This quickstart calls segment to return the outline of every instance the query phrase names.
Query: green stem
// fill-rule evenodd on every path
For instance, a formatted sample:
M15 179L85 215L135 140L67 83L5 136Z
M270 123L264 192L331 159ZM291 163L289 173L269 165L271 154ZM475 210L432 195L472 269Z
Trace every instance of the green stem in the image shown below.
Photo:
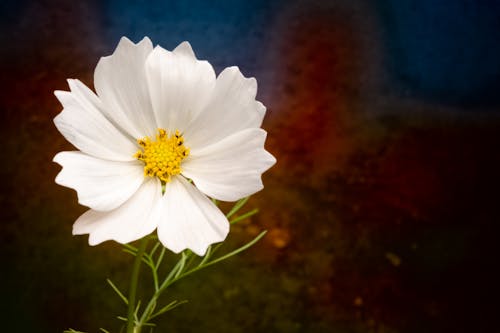
M227 259L235 255L248 249L260 240L268 231L263 231L251 241L237 249L218 258L211 261L203 260L201 264L183 273L183 268L185 267L185 263L191 254L190 252L186 255L183 253L181 258L165 279L158 290L155 293L147 305L138 323L139 327L148 322L153 314L154 309L161 294L171 285L183 278L197 271ZM211 255L208 251L206 255L207 256Z
M185 255L183 254L181 258L174 267L165 279L159 289L155 293L147 305L139 321L139 326L146 322L150 319L149 317L159 297L163 291L168 283L168 282L172 280L182 266L183 266L186 259L189 255Z
M141 263L141 261L147 245L148 239L146 236L140 242L139 248L134 261L128 300L127 323L127 333L139 333L141 327L138 327L138 330L134 330L134 318L136 295L138 282Z

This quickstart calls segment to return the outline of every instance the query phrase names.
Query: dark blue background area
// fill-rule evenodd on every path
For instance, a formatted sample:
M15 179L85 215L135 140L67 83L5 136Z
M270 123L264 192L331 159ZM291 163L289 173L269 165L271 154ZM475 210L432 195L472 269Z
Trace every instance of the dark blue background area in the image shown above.
M154 42L169 50L175 48L180 42L187 40L191 43L198 57L202 59L210 59L215 68L219 70L238 63L244 72L254 72L259 58L266 51L261 49L268 45L264 43L272 25L275 16L279 14L279 7L286 6L285 2L260 0L250 1L241 0L229 1L140 1L126 2L117 0L105 2L103 23L105 27L106 44L114 46L121 36L127 36L136 41L148 35Z
M386 34L387 65L396 81L393 88L405 94L463 106L478 105L497 105L500 101L500 96L497 92L500 74L500 1L445 0L439 1L428 0L410 1L385 0L374 4ZM201 58L211 58L217 70L238 63L245 73L265 70L258 63L264 52L263 47L272 47L269 37L273 30L273 24L286 8L302 1L235 1L110 1L104 2L103 21L106 45L114 45L123 34L137 41L147 34L157 43L170 50L183 40L189 40ZM310 1L308 6L320 5L321 1Z
M498 103L500 99L498 91L500 80L500 1L448 0L435 1L431 0L408 1L386 0L379 7L387 37L388 57L388 64L398 79L410 89L412 93L446 102L470 104L480 104Z
M61 36L84 25L97 27L96 36L107 54L111 53L121 36L127 36L136 42L146 36L167 49L171 49L184 40L189 40L200 58L210 60L218 72L226 66L237 64L245 74L259 77L268 72L269 50L277 47L279 36L284 36L294 23L285 21L294 17L311 15L311 8L316 8L319 14L332 7L359 7L362 14L376 19L384 35L377 45L383 49L386 70L394 81L389 82L389 89L398 94L469 108L473 106L496 106L500 104L500 96L497 92L500 78L500 0L444 0L440 1L424 0L384 0L376 2L316 1L267 1L263 0L247 1L242 0L226 1L126 1L110 0L88 2L97 12L95 16L83 16L80 20L61 27ZM42 19L53 20L50 16L51 5L64 7L64 1L37 1L39 16L32 22L26 19L26 9L31 7L29 1L9 1L0 3L3 56L30 57L33 52L26 52L30 48L56 43L43 34L43 27L37 26ZM290 53L280 53L281 58L288 58ZM82 4L72 4L77 12ZM295 12L294 16L287 16L291 11ZM338 18L332 17L332 25ZM365 24L360 20L353 24ZM31 33L31 29L37 29L37 33ZM366 11L366 7L370 7L371 12ZM314 31L309 37L314 38Z

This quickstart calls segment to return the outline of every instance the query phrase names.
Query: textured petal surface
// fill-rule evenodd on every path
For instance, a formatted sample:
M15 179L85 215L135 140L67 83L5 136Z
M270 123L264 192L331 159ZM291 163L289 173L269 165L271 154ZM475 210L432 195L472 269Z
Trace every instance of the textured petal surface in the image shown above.
M157 46L149 56L146 63L147 78L154 112L158 126L171 131L179 130L182 132L187 126L200 112L206 104L214 89L216 77L212 66L207 62L196 59L189 43L183 42L172 53L158 46Z
M251 128L236 133L212 145L199 149L193 149L190 155L182 165L183 175L193 180L199 190L213 198L225 201L234 201L252 194L262 189L261 174L275 164L276 159L263 148L267 133L262 128Z
M101 112L102 108L101 102L95 94L81 82L77 80L68 80L71 92L63 91L55 91L56 96L64 107L63 111L54 119L55 125L65 138L77 148L86 153L93 156L105 159L120 161L130 161L134 159L133 155L137 148L130 138L121 133L111 122L107 120Z
M136 139L141 138L147 135L153 135L156 130L156 125L150 99L145 72L145 63L146 59L153 49L151 41L146 37L140 43L134 44L124 36L120 41L114 53L110 56L102 57L96 67L94 75L94 83L97 94L101 98L106 116L119 126L129 134Z
M167 185L162 201L162 219L158 227L158 236L163 245L174 252L178 253L187 248L199 255L204 255L209 245L214 243L223 241L226 237L229 231L229 222L225 216L212 202L212 201L182 177L178 176L173 178Z
M237 67L230 67L223 70L217 78L216 85L210 100L203 110L184 132L186 143L188 147L202 147L216 142L227 136L247 128L257 128L261 126L266 109L263 104L255 100L257 89L257 81L253 78L245 78Z
M75 152L62 152L57 154L54 158L54 162L60 164L63 168L57 176L55 181L59 184L77 190L78 198L79 203L98 211L109 211L121 205L135 193L143 181L143 167L138 161L128 162L124 162L110 161L92 157L83 153L74 151Z
M154 178L143 183L133 196L121 206L109 212L100 212L93 210L89 210L79 217L73 226L73 235L89 234L89 245L96 245L107 240L114 240L120 243L127 243L141 238L153 232L157 226L160 219L161 185L158 179Z

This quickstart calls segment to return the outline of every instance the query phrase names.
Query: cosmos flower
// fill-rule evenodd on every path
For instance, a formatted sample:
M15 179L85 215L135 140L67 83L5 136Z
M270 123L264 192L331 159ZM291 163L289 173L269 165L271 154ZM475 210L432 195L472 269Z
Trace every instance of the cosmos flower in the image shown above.
M210 198L226 201L235 201L263 189L261 174L275 163L276 159L263 148L267 132L260 128L266 109L263 104L255 100L257 85L255 78L245 78L237 67L226 68L216 77L214 70L207 61L198 60L188 42L183 42L171 52L156 46L146 37L136 45L126 38L122 38L113 54L100 59L94 73L95 93L78 80L68 79L70 91L54 91L64 109L54 120L55 125L65 138L80 151L59 152L53 160L63 167L56 179L56 183L77 190L79 203L90 208L73 225L73 235L89 234L89 245L95 245L107 240L126 243L142 238L157 229L159 239L164 246L176 253L188 248L202 256L210 244L223 241L229 232L229 221Z

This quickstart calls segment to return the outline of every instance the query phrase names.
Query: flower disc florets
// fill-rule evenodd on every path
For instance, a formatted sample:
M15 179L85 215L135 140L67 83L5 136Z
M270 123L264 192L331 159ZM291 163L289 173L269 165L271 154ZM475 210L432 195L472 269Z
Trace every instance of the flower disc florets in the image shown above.
M162 182L166 183L170 182L172 176L180 174L182 172L181 163L189 154L189 148L184 146L184 140L182 135L177 129L174 134L170 135L163 129L159 128L155 142L148 137L136 140L142 149L135 153L134 157L144 162L144 175L151 177L158 177Z

